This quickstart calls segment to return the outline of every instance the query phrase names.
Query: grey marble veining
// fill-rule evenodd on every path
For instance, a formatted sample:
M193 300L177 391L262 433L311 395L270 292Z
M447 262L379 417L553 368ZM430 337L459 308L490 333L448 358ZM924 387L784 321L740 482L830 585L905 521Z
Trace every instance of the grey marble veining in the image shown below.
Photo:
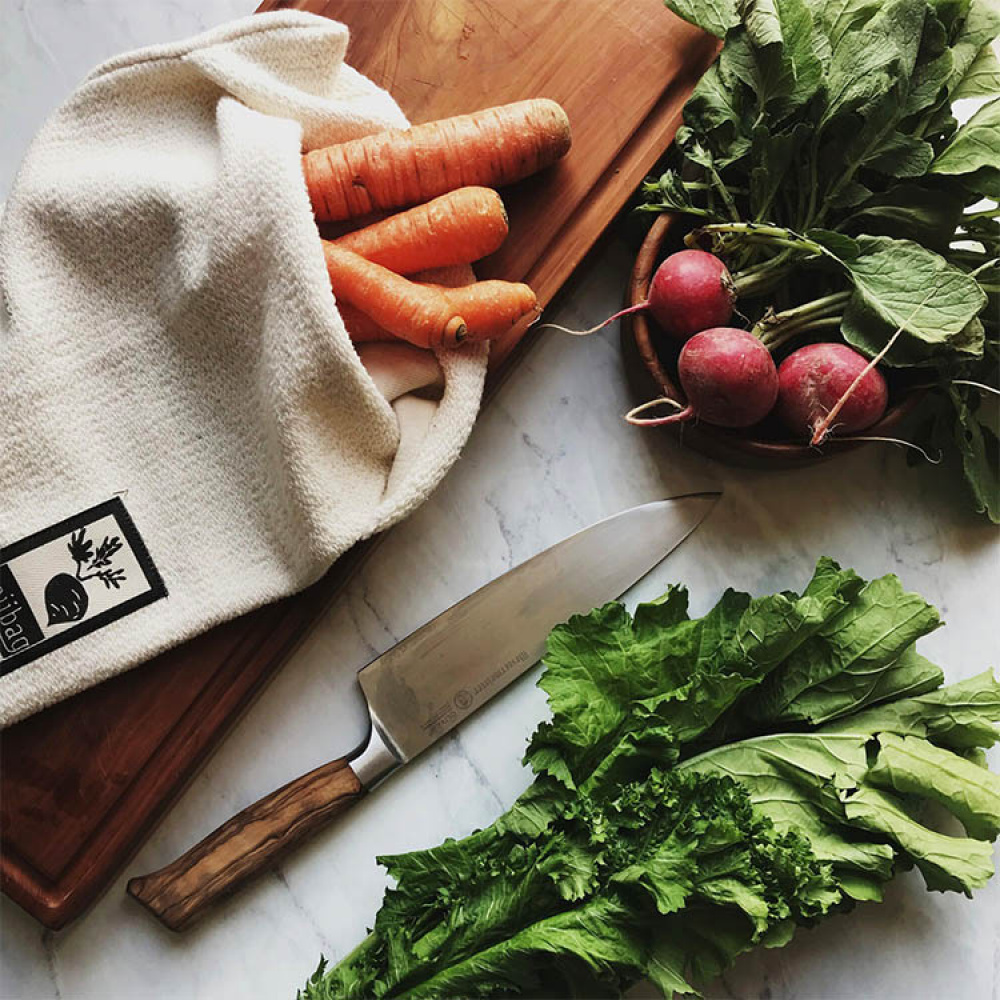
M633 504L706 485L724 484L725 498L702 530L628 594L629 603L656 595L674 580L689 584L694 613L705 611L728 585L760 593L803 585L817 556L827 554L869 576L891 570L941 608L948 624L920 647L956 681L997 662L996 593L1000 582L995 529L970 515L941 469L908 467L898 448L874 445L826 464L792 472L740 470L719 465L620 420L630 403L614 329L584 340L546 332L485 410L459 463L426 505L388 536L313 634L236 728L104 897L82 918L60 934L46 933L7 898L0 899L0 998L53 998L291 998L323 953L335 960L354 948L373 918L387 880L373 856L427 846L488 824L529 782L519 758L526 738L545 711L532 671L334 826L182 937L166 932L123 895L127 875L158 868L255 798L356 745L363 732L362 704L353 679L357 669L402 636L489 579L592 520ZM973 900L926 892L918 875L908 874L891 886L883 905L866 905L804 933L783 950L750 954L710 990L713 997L997 999L1000 956L1000 883L993 883ZM180 38L249 10L245 0L0 0L0 192L6 192L29 140L48 112L102 58L139 45ZM618 306L632 251L623 238L612 236L585 262L552 311L553 321L588 326Z

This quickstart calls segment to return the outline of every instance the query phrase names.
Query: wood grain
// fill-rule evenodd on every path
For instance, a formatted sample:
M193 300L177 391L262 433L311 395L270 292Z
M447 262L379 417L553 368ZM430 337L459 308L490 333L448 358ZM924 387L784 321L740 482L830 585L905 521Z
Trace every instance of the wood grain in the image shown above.
M506 244L479 267L480 276L528 281L543 304L549 302L669 143L688 92L715 55L716 43L665 11L661 0L541 0L300 0L295 4L268 2L262 9L295 6L339 19L351 28L348 61L391 92L412 121L418 122L541 95L560 101L570 116L575 142L568 156L554 167L503 191L512 227ZM169 804L291 651L333 601L344 582L373 549L374 542L358 546L307 592L221 627L142 666L0 733L0 826L0 881L3 891L51 929L61 927L89 905L139 845ZM488 394L514 369L528 338L524 327L514 330L492 346Z
M358 4L347 0L265 0L260 10L303 9L344 21L352 31L347 59L391 93L414 124L531 97L550 97L564 106L571 123L574 144L568 156L553 167L503 191L511 222L511 236L498 252L476 265L480 277L525 281L533 287L541 304L547 305L672 140L684 101L717 52L717 41L675 17L657 0L576 0L571 4L549 0L398 0ZM499 368L523 339L530 324L522 324L491 346L491 368Z
M262 872L298 843L342 813L365 795L365 790L346 758L328 763L291 782L243 810L166 867L128 882L127 891L172 930L179 931L194 921L213 903L229 894L249 878Z
M377 539L347 552L320 582L299 595L222 626L140 667L57 705L0 733L0 828L3 832L0 874L3 892L52 930L61 928L89 905L142 842L168 804L182 789L279 665L374 550Z

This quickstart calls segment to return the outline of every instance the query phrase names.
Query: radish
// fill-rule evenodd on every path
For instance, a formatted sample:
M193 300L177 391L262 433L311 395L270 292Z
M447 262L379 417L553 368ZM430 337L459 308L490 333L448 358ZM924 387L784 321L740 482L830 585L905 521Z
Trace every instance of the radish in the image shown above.
M699 331L724 326L731 318L736 297L733 281L727 268L719 257L702 250L683 250L670 255L659 266L654 274L646 300L616 313L595 327L584 331L576 331L552 324L544 325L573 335L587 335L596 332L622 316L641 311L648 311L660 327L675 340L683 341Z
M776 413L788 429L801 438L810 439L819 433L821 439L831 429L828 425L832 411L840 403L839 410L833 413L838 431L848 433L860 431L875 424L885 412L888 400L888 390L884 377L866 358L846 345L835 343L819 343L802 347L788 356L778 368L778 398Z
M764 418L774 406L778 393L778 375L771 355L758 339L745 330L728 327L717 327L697 333L684 344L678 360L678 375L688 401L688 406L668 416L657 418L638 418L630 415L630 422L646 426L658 426L697 418L718 426L732 428L749 427Z
M722 260L713 254L699 250L683 250L675 253L665 259L654 274L645 306L662 329L672 337L683 341L701 331L725 326L731 318L735 301L734 285L729 272Z

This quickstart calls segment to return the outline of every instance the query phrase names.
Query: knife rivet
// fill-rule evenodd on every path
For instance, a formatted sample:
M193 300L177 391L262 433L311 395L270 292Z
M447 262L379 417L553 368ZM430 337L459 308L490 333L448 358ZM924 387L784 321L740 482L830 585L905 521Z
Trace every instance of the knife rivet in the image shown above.
M465 689L461 689L454 696L453 701L456 707L460 710L465 710L471 705L474 699L472 695Z

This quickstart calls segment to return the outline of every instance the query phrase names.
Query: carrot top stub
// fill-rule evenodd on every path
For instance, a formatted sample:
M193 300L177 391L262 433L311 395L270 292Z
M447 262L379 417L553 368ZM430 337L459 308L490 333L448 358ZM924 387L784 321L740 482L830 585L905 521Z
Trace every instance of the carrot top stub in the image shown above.
M387 331L418 346L435 348L452 347L466 339L468 328L464 318L458 314L453 305L439 290L415 283L334 243L325 242L323 246L331 287L337 299L346 301Z
M470 340L486 340L502 336L527 317L535 318L539 312L536 295L527 284L492 279L456 287L448 287L426 282L423 287L439 291L450 303L455 312L461 314L467 325L466 337Z
M501 186L521 179L555 162L568 151L572 142L568 118L559 104L548 99L536 99L504 105L400 130L389 131L308 152L303 157L303 172L315 215L320 220L337 221L379 211L417 204L464 186Z

